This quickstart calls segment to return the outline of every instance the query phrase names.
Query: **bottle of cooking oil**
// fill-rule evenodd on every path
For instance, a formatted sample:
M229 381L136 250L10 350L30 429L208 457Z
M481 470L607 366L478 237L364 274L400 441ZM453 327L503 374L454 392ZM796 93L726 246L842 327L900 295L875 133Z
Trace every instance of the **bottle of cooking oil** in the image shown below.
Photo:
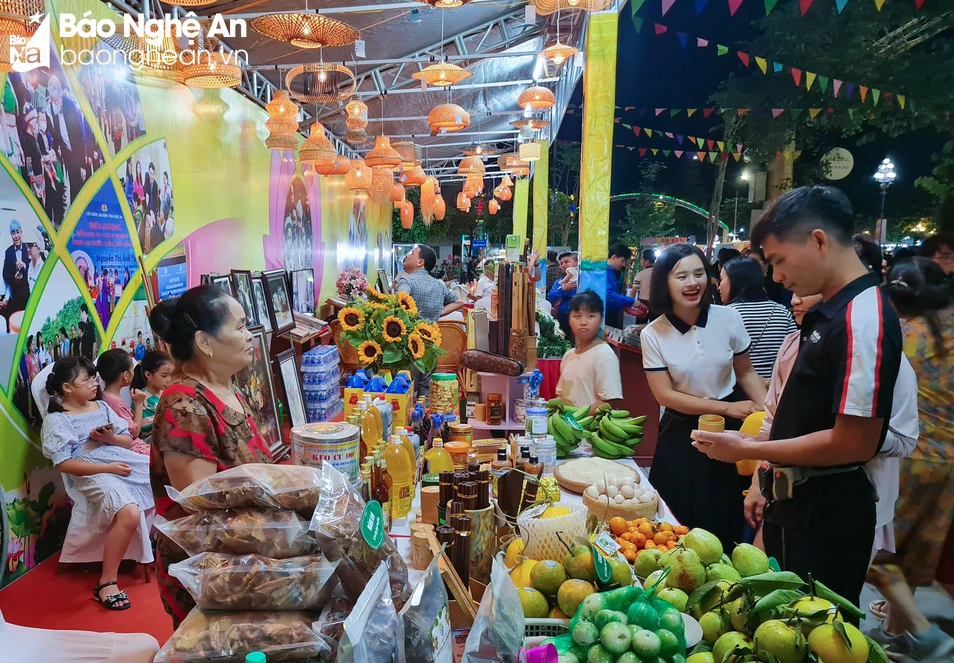
M443 440L439 437L434 437L432 448L425 453L425 460L427 464L427 473L432 474L438 474L442 472L454 472L454 465L451 456L443 447Z
M401 441L402 447L405 451L409 460L412 471L411 490L411 498L414 499L416 495L416 491L418 468L417 456L413 444L407 435L407 431L402 429L398 436Z
M377 407L373 402L373 397L370 395L366 395L362 401L367 404L368 410L374 419L377 433L377 439L384 441L384 428L383 419L380 412Z
M379 443L380 437L374 418L367 403L363 402L358 405L358 411L360 420L361 436L361 459L373 454Z
M391 497L392 519L406 517L411 510L411 487L413 480L413 469L399 436L392 436L384 453L384 461L392 482L391 491Z

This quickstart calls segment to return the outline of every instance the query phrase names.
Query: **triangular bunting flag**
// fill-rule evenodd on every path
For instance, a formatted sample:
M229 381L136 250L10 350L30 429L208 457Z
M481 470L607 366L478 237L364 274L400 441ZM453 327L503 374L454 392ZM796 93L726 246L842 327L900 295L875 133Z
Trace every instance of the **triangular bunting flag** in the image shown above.
M737 144L736 147L736 151L740 153L743 151L743 145L741 144Z
M849 0L836 0L836 7L839 14L841 14L844 8L848 1Z
M717 141L716 143L718 147L720 152L724 152L725 150L725 143L722 141Z
M655 115L658 116L667 109L663 108L655 108Z
M696 139L697 145L701 148L703 147L705 143L705 139L701 137L700 137Z
M874 0L874 3L878 11L880 12L885 2L885 0Z
M696 137L690 136L688 136L688 141L689 139L690 144L696 143Z
M780 115L784 113L784 109L780 108L774 108L772 109L772 113L773 119L777 119Z
M670 109L670 117L674 117L680 113L682 109Z
M811 90L811 88L816 78L816 74L812 72L806 72L806 78L807 90Z
M914 3L917 10L921 9L924 3L924 0L914 0Z
M636 135L638 138L640 134L642 129L638 126L633 126L633 130L635 135Z
M794 159L797 160L800 156L802 152L800 151L802 150L796 150L793 155Z
M777 62L773 62L773 70L775 73L779 73L783 71L784 65L780 63Z
M799 0L799 5L802 16L804 16L812 4L814 0Z
M833 79L833 86L834 96L837 98L841 87L843 82L842 81L837 79Z
M703 38L698 38L696 39L697 43L697 47L700 48L704 48L708 47L709 43L708 40L702 39Z
M632 125L626 124L627 123L622 123L622 126L627 129L632 129Z
M651 150L653 155L655 156L658 154L659 150L658 148L652 148Z
M621 123L621 119L620 117L616 117L615 119L614 117L614 123L618 124Z
M810 108L809 110L809 114L811 119L815 119L822 109L818 108Z
M646 148L639 148L638 151L640 156L643 157L647 153L648 149Z
M675 0L662 0L662 15L665 15L673 5L675 2Z
M676 135L676 138L679 145L682 145L684 140L684 136L682 135Z
M741 117L749 113L751 109L737 109L737 115Z
M665 157L669 157L671 153L671 150L662 150L663 153Z
M674 138L674 134L671 132L665 132L665 136L670 139L672 139Z
M708 4L709 0L696 0L695 4L696 12L698 15L703 11Z
M767 74L767 63L766 59L756 56L755 59L756 63L763 74Z
M823 92L827 92L828 85L829 81L829 77L818 75L818 79L821 91Z
M869 88L865 86L859 86L859 91L862 103L866 103L866 98L868 91Z
M628 106L624 107L624 110L627 111L627 112L635 109L635 107L631 106Z
M713 139L709 139L706 141L706 145L709 151L712 151L715 145L715 141Z
M692 115L699 109L693 108L689 108L691 109L687 109L687 115L688 117L692 117Z
M733 153L733 155L734 159L738 162L742 156L742 153L740 152L735 152L737 153Z
M677 32L677 38L681 47L684 51L687 47L688 41L688 34L684 32Z
M800 115L804 110L805 109L789 109L789 113L791 114L793 118L798 118Z
M613 146L615 147L613 148L625 148L628 147L620 144L617 144Z
M653 130L648 128L645 128L644 130L647 136L651 138L652 136Z
M655 22L654 26L655 34L658 35L664 34L668 30L667 26Z
M717 157L718 157L718 153L716 152L709 152L708 154L710 161L714 163L715 162Z
M728 161L730 155L726 152L722 152L724 153L720 153L720 157L722 160L723 161Z
M897 98L898 102L901 109L905 109L906 96L898 93Z
M737 54L740 60L746 67L750 67L750 58L749 54L739 51Z
M718 56L722 56L727 54L729 50L726 46L719 44L717 44L717 54Z
M801 78L802 70L792 67L791 70L792 75L795 82L796 86L800 86L801 82Z
M892 101L893 97L893 93L887 92L885 92L883 96L884 96L885 100L890 104Z
M675 150L674 153L677 159L678 158L682 158L684 151L680 150Z
M880 95L881 94L880 90L872 88L873 106L877 106L879 101Z
M731 16L734 16L739 7L742 3L742 0L728 0L728 3Z
M641 18L634 15L632 17L632 21L637 33L640 33L643 26L644 20Z
M707 153L703 151L700 151L696 153L697 156L700 161L704 161Z
M704 118L709 118L712 113L714 112L714 108L706 108L704 109L703 110Z
M769 15L776 5L778 0L765 0L765 6L766 16Z
M644 4L645 0L631 0L631 11L634 16L641 7Z

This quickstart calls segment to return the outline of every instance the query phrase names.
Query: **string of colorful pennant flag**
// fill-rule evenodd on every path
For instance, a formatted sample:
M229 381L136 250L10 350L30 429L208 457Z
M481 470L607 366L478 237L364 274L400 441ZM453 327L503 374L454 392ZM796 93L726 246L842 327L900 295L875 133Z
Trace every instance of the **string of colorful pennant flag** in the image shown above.
M908 104L906 95L848 82L841 79L823 75L758 56L754 56L742 51L736 51L737 56L745 67L750 67L753 61L764 76L768 75L770 70L776 74L788 70L796 87L811 91L816 82L820 91L827 94L830 86L834 97L851 100L857 90L862 104L866 104L868 99L872 99L872 106L876 108L882 99L889 105L894 106L895 100L901 109L905 109ZM674 31L681 48L686 50L691 38L695 40L697 49L707 49L712 45L710 41L683 31ZM654 32L657 37L669 33L669 26L659 23L654 23ZM719 44L715 44L718 57L730 53L729 47ZM642 30L643 22L641 18L634 16L633 21L638 32ZM737 109L740 115L744 114L751 109ZM910 105L913 112L913 100Z
M724 152L703 150L699 151L691 150L672 150L668 149L631 146L616 144L615 148L636 152L642 158L657 157L661 154L663 158L688 159L686 160L715 163L718 159L726 161L731 157L737 162L742 158L742 152ZM776 152L776 157L790 161L798 158L801 154L801 150L783 151Z
M629 112L637 112L642 116L651 116L658 117L667 112L672 119L683 113L688 117L692 117L699 111L707 119L713 114L742 116L749 115L756 117L777 119L785 114L797 118L806 112L812 121L822 114L833 115L847 111L852 117L861 110L855 108L837 109L832 107L824 108L741 108L737 109L697 108L639 108L631 106L622 107L617 105L615 110ZM582 109L582 105L578 106L571 104L567 110L567 114L575 114ZM866 113L871 120L879 116L870 110ZM618 124L621 118L616 118Z
M742 4L744 0L727 0L730 16L734 16ZM806 15L815 0L798 0L801 16ZM697 15L701 14L709 4L710 0L694 0L695 10ZM662 15L666 15L669 10L675 5L676 0L660 0ZM779 0L764 0L764 5L766 16L770 14L777 4ZM644 4L646 0L631 0L632 15L635 15ZM835 4L838 14L842 13L849 0L835 0ZM882 10L886 0L873 0L878 12ZM918 11L923 7L925 0L912 0L915 7Z
M745 147L741 144L735 144L734 151L732 145L720 140L709 139L688 135L677 134L673 132L632 125L621 122L621 118L615 118L616 123L627 129L632 131L637 138L643 135L649 138L654 136L675 140L681 147L688 138L689 146L697 145L699 149L703 149L708 148L707 151L714 151L731 153L734 152L741 153Z

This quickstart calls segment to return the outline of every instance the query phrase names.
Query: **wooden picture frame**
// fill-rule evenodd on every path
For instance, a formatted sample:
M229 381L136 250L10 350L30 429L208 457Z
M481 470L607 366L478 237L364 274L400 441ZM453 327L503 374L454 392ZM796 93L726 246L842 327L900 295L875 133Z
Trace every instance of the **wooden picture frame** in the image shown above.
M275 359L276 371L282 380L285 392L285 409L288 414L292 428L309 423L307 408L301 377L299 370L297 356L294 349L288 349L278 354Z
M248 327L263 326L257 315L253 300L251 271L247 270L236 270L232 269L230 273L231 283L234 297L239 301L245 311Z
M217 274L213 273L208 275L210 284L214 286L219 287L228 292L231 296L235 297L235 293L232 284L231 274Z
M277 335L286 333L295 327L291 296L287 275L284 270L271 270L263 273L263 279L272 329L273 333Z
M272 333L271 320L269 313L268 299L266 293L266 288L263 275L260 273L252 274L252 295L253 305L255 309L255 319L263 326L266 333Z
M385 270L382 268L377 268L377 282L376 286L379 292L386 294L390 294L391 292L390 283Z
M247 403L259 434L273 453L284 446L282 435L282 424L279 415L274 386L274 380L270 358L268 341L263 327L259 326L249 330L253 337L253 362L234 376L233 383Z
M291 286L292 284L293 311L300 314L314 316L316 312L316 306L314 290L315 277L313 268L306 268L290 272Z

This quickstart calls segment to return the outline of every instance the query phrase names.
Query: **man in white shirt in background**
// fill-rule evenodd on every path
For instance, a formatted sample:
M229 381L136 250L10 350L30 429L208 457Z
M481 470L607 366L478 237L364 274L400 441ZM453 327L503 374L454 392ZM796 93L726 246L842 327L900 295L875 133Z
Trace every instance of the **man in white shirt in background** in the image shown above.
M468 296L472 301L479 302L484 299L487 301L486 308L489 308L489 304L492 291L496 285L495 280L495 266L492 261L488 260L483 263L482 274L476 285L474 293Z

